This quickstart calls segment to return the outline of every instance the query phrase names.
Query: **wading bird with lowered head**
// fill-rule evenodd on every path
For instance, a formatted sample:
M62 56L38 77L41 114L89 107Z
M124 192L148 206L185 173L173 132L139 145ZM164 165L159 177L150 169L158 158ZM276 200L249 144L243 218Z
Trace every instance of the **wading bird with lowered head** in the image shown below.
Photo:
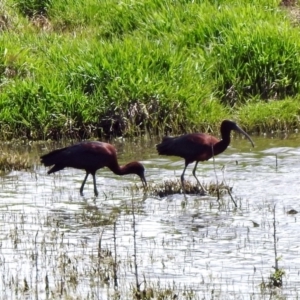
M235 122L228 120L224 120L221 124L220 130L221 132L221 140L215 137L208 134L202 133L196 133L186 134L181 136L175 137L164 137L161 143L155 146L159 155L175 156L182 157L185 161L185 166L183 172L181 176L181 182L183 190L185 193L184 184L184 176L187 166L192 163L196 161L193 171L193 175L196 179L202 190L205 191L203 187L198 179L196 175L196 169L199 161L204 161L208 160L212 157L217 155L225 151L230 143L230 132L233 130L238 132L244 135L251 143L254 148L254 143L248 134L238 126Z
M140 162L134 161L123 166L119 166L115 147L108 143L96 141L84 141L67 147L55 150L45 155L41 156L41 162L46 166L54 166L47 172L50 174L61 170L67 167L86 170L86 175L80 188L80 195L83 196L83 189L89 174L93 176L94 192L95 196L98 196L98 191L96 185L96 180L95 175L97 170L102 168L107 167L115 174L120 175L135 174L139 176L144 187L147 185L144 173L145 173L144 167Z

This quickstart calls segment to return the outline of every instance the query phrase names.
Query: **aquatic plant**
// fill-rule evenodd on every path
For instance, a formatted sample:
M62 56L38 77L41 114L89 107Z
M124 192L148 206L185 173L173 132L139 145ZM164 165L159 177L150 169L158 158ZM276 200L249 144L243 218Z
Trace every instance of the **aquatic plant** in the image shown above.
M32 168L32 164L27 154L22 155L17 153L15 153L1 152L0 157L0 171L3 172L8 172L14 170L27 170Z

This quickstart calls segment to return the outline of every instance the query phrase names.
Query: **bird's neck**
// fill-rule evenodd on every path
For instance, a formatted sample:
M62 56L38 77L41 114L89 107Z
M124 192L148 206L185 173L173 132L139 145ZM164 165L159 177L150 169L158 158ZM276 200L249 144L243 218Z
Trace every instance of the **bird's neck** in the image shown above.
M222 134L222 139L213 146L213 155L217 155L225 151L230 143L230 134Z
M128 164L123 166L120 166L116 161L116 163L109 166L108 167L111 171L117 175L126 175L131 173L131 171L129 167L128 169Z

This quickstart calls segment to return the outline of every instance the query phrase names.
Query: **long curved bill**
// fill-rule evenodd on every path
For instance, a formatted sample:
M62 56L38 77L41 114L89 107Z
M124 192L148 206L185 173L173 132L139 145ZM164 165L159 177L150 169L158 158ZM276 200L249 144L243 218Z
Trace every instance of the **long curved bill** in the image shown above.
M144 175L140 177L143 185L143 187L147 187L147 183Z
M252 140L248 134L246 132L236 125L236 126L235 130L242 134L249 140L253 147L254 147L254 144Z

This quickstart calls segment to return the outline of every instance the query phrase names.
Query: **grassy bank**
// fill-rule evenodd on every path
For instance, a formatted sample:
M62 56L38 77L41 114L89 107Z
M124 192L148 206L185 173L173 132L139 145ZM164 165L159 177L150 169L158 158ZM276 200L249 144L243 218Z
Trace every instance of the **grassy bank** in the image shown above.
M297 11L297 7L283 8L278 1L267 0L261 1L164 1L152 0L145 1L49 0L7 0L0 4L0 82L1 86L0 105L1 138L24 136L35 139L48 138L59 138L65 135L75 138L119 134L130 135L149 130L154 133L168 131L175 133L193 130L205 130L219 125L223 118L235 119L249 131L259 131L294 128L298 126L300 78L300 38L299 29L288 13L292 9Z

